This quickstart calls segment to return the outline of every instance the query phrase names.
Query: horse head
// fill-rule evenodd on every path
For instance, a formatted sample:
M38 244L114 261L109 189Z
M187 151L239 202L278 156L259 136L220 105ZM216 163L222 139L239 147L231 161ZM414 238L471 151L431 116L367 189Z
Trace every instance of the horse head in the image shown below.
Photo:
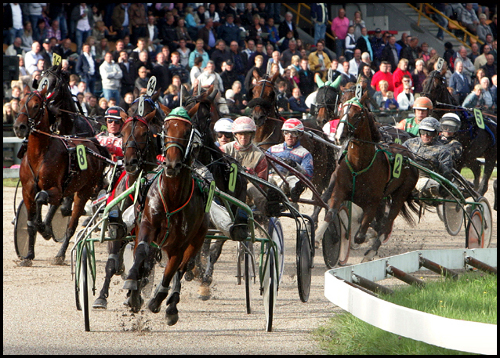
M266 75L263 79L255 69L253 75L257 82L252 89L253 98L248 105L252 110L251 116L253 119L257 127L259 127L263 125L268 117L274 116L276 100L275 82L280 72L276 72L269 80Z
M323 126L327 122L332 119L337 118L337 109L340 98L339 89L341 79L340 75L334 82L328 81L325 84L318 75L316 81L319 88L316 97L316 106L318 110L316 117L316 119L318 126Z
M50 125L45 104L45 96L47 92L47 85L40 91L29 92L28 86L25 88L23 97L19 104L19 111L13 127L16 135L22 139L27 138L32 130L35 129L48 132L50 129Z
M137 115L132 117L127 118L126 114L122 112L121 116L124 122L121 132L123 136L122 146L124 157L125 170L132 175L136 174L142 169L144 164L155 165L155 158L156 154L154 150L155 146L153 134L150 125L156 115L156 110L154 110L143 117Z

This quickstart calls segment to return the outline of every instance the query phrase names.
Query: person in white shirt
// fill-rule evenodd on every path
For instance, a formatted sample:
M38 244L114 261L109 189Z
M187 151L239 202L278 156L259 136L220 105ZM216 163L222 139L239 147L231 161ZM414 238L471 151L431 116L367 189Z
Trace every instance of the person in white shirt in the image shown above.
M403 79L403 85L404 89L398 94L397 99L398 104L400 110L411 110L414 103L414 96L411 89L411 82L407 79Z
M220 75L215 72L215 66L214 62L210 60L205 68L201 74L197 78L193 84L193 88L197 84L203 88L207 89L212 85L214 85L214 91L215 89L219 90L219 94L224 93L224 89Z
M39 42L35 41L36 42L33 42L31 51L28 51L25 56L25 67L27 71L30 75L34 73L33 72L37 70L37 66L38 60L43 59L43 57L41 53L41 46Z
M361 58L361 54L362 54L360 49L355 49L354 52L354 56L349 62L349 73L355 77L357 78L358 74L359 66L360 66L362 61Z
M111 52L107 52L105 56L104 61L99 68L100 76L101 74L103 95L109 101L112 97L118 102L120 98L121 79L123 75L122 71L118 64L113 61L113 56Z
M76 35L77 53L81 53L82 44L86 41L87 37L91 35L91 32L93 24L93 18L91 8L85 3L80 3L80 6L79 6L73 10L71 18L74 22L76 19Z
M10 39L8 43L12 43L16 37L20 37L22 36L24 31L23 24L23 20L22 11L21 7L19 3L10 3L11 10L12 14L12 27L9 29L10 33ZM8 6L10 5L5 5Z

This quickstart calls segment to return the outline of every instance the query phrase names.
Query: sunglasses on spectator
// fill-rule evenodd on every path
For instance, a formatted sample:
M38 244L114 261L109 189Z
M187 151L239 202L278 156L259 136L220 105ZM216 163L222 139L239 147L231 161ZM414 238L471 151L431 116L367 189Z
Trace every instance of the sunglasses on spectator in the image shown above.
M435 135L436 133L433 131L423 130L419 130L419 133L420 135L431 136L431 137Z
M107 119L107 123L110 124L114 122L116 124L121 124L122 121L119 119Z
M230 132L218 132L217 135L218 138L222 138L223 136L229 139L232 139L233 138L233 134Z
M285 131L287 130L283 131L283 134L284 136L289 135L293 137L298 137L299 135L299 133L295 131Z

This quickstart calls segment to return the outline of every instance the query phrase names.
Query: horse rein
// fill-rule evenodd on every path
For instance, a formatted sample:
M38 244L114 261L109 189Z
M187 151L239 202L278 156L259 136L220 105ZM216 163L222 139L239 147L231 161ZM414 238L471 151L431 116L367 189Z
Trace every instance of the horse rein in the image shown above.
M149 164L156 165L157 163L150 162L143 159L147 153L148 154L151 149L151 138L150 134L152 134L151 129L149 125L146 120L139 116L135 116L133 117L129 117L124 123L124 125L129 122L132 122L132 126L131 133L124 145L124 149L130 148L134 148L136 150L138 159L138 166L140 167L144 164ZM134 132L137 121L138 121L146 125L147 129L146 142L141 142L137 141L136 136L135 138ZM143 149L145 153L142 153L141 149L138 144L145 144ZM132 138L132 140L129 139Z
M162 148L162 154L165 158L166 152L171 148L177 148L181 151L183 158L188 148L181 145L178 141L172 140L173 141L168 141L163 143ZM164 120L164 124L171 120L177 120L182 121L191 125L191 127L194 125L188 120L180 118L174 118L168 119L168 118ZM164 126L162 133L162 138L165 139L165 138L172 139L186 140L188 139L177 137L167 136L164 132L165 127Z
M35 122L35 119L41 116L43 113L46 104L42 97L38 91L34 91L30 93L28 98L24 105L26 112L19 112L18 115L25 114L28 119L28 125L30 132L32 131L36 131L41 132L35 128L36 126L40 124L40 120L37 122ZM28 104L35 95L40 99L41 103L41 105L38 111L35 115L34 117L31 117L29 113Z

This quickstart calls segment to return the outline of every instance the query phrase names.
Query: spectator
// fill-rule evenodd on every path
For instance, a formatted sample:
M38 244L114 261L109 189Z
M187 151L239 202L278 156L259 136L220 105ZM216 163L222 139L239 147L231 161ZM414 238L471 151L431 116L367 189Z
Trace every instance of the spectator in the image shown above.
M219 39L224 40L226 44L230 44L233 41L240 42L240 33L241 31L239 27L234 24L234 16L231 12L226 15L226 20L225 24L218 27L217 30Z
M237 21L235 20L240 20L240 17L242 14L241 10L236 6L238 4L236 3L227 3L224 9L226 13L226 19L229 14L232 14L234 18L235 23Z
M387 94L387 98L384 103L384 109L387 110L395 110L399 108L399 105L397 101L394 97L394 93L392 91L388 91Z
M38 21L38 22L34 31L34 40L41 42L43 42L47 37L48 39L48 31L44 19L40 18Z
M6 43L11 45L17 36L21 38L24 32L23 21L23 15L21 5L18 3L10 3L3 6L4 14L4 29L8 29L10 35L6 37Z
M187 69L181 65L180 60L180 56L178 52L174 51L171 55L171 63L169 67L170 72L172 76L178 75L181 81L181 83L189 83L190 79L189 77L189 73Z
M213 85L215 90L219 90L219 93L224 93L224 89L223 85L222 80L219 74L215 72L215 66L214 62L210 60L202 73L198 77L193 84L193 87L197 85L203 88L207 89Z
M264 31L269 34L268 39L268 40L273 46L275 49L279 40L279 35L278 30L275 25L275 21L273 17L269 17L266 24L264 28Z
M159 52L156 57L156 62L153 67L152 73L157 79L157 83L163 88L164 88L170 85L172 81L172 76L171 72L169 68L169 64L165 60L165 56L163 52Z
M371 44L367 33L367 29L363 28L361 32L361 36L357 39L356 46L357 49L360 49L361 53L366 52L370 53L370 58L373 58L373 51L371 47Z
M412 73L412 81L414 89L414 93L418 94L422 92L423 88L423 83L424 81L427 77L427 73L424 66L424 62L421 58L416 61L415 69Z
M350 70L350 65L349 61L344 61L342 64L342 75L341 86L344 87L350 82L355 83L356 83L357 79L354 75L349 72Z
M196 56L198 57L195 57L193 66L191 68L190 73L190 77L191 83L194 86L195 81L197 78L202 72L202 71L201 67L203 60L201 56Z
M256 50L255 41L253 40L249 40L244 43L246 43L246 47L245 49L241 51L246 57L247 63L248 61L248 60L255 51Z
M410 41L409 46L405 48L401 51L401 56L400 54L401 59L407 59L408 61L408 70L412 72L415 68L415 61L419 58L418 49L418 44L419 40L417 36L413 36Z
M472 64L479 55L480 57L480 52L478 43L475 42L471 44L471 53L470 53L466 56L471 60Z
M327 4L323 3L313 3L311 6L311 17L313 21L314 25L314 43L318 43L319 40L325 40L326 27L329 20L329 13Z
M292 57L295 55L300 55L300 52L298 51L296 46L297 44L295 40L291 40L290 42L289 40L289 48L286 50L282 52L282 62L283 68L290 66ZM310 58L309 60L310 64L312 62Z
M211 55L215 47L217 36L214 28L213 27L213 21L211 18L207 18L205 24L205 26L201 28L198 32L198 38L203 40L204 42L204 48L206 52L207 50L208 55Z
M279 82L278 83L278 89L277 98L276 96L277 101L278 111L281 112L288 112L289 110L289 106L288 97L286 91L287 86L285 81L281 81Z
M371 78L375 72L376 71L371 70L372 65L373 66L370 56L368 52L365 52L361 54L361 61L362 61L358 68L358 72L356 76L363 73L365 67L367 67L370 69L369 76L367 71L367 78Z
M144 66L141 66L138 70L138 75L139 75L136 79L134 83L134 97L138 97L146 93L148 81L149 81L149 78L147 70Z
M402 110L411 110L414 103L414 96L411 88L411 84L410 77L406 75L403 78L403 86L402 84L403 89L400 92L397 97L397 101L399 109Z
M350 26L354 26L354 35L356 41L361 35L361 29L365 27L366 27L365 21L362 18L361 12L359 11L355 11L353 20L350 20L349 24Z
M479 22L480 22L477 27L477 35L480 40L484 42L486 42L486 35L490 35L493 36L493 34L491 28L487 23L487 16L484 14L480 14L479 17Z
M129 25L131 29L131 41L133 42L137 41L138 38L143 37L147 37L148 35L147 25L148 23L145 5L141 3L131 3L128 11L129 19Z
M470 81L475 72L475 68L472 62L468 56L467 55L467 49L463 46L462 45L459 49L457 56L455 60L454 66L455 68L458 61L461 61L463 66L463 72L462 74L467 77L469 81ZM466 94L470 92L469 89L466 93ZM462 102L463 100L459 101Z
M477 17L476 13L473 9L473 4L471 3L466 3L466 5L464 9L463 7L459 15L459 20L466 29L470 32L475 35L477 35L477 28L479 24L479 21Z
M123 99L120 101L119 106L127 113L132 104L134 100L134 95L132 92L128 92L123 95Z
M374 75L372 79L371 85L375 90L380 91L379 84L380 80L385 80L387 81L389 86L388 89L390 91L394 91L393 76L389 71L390 65L387 61L382 61L381 65L379 67L379 71L377 71Z
M105 61L101 65L99 69L102 81L102 88L104 97L109 101L112 97L116 100L120 98L121 79L123 74L118 64L116 64L113 60L112 54L109 51L105 56Z
M306 113L310 111L308 107L306 106L304 97L301 95L300 90L298 87L292 89L292 97L289 98L289 102L290 110L296 112Z
M444 17L438 13L433 11L431 15L431 18L437 22L442 27L438 27L438 30L436 36L438 39L442 41L444 37L444 32L443 28L447 30L448 24L448 20ZM452 11L449 5L445 3L432 3L432 6L436 8L440 13L444 14L449 17L453 14L451 14Z
M226 61L231 58L231 54L230 53L226 48L226 44L223 39L219 39L216 43L216 47L211 56L211 60L213 60L215 64L216 68L216 72L218 73L222 72L221 66L222 62Z
M234 92L232 89L228 89L226 92L225 96L226 102L227 108L228 106L229 113L238 114L242 114L242 111L238 108L234 99Z
M308 67L308 62L307 58L302 58L300 63L299 78L299 88L305 97L306 97L314 91L315 87L314 77L314 73Z
M244 84L245 89L246 89L248 101L252 99L252 92L251 92L253 87L252 82L254 78L253 73L255 69L258 73L260 77L262 77L266 74L266 69L263 65L264 61L264 57L261 55L257 55L255 58L255 64L247 73Z
M496 108L497 106L497 76L496 73L493 77L492 75L492 86L490 87L490 91L492 98L493 103Z
M180 18L177 22L177 27L175 28L177 33L177 37L179 40L179 47L180 45L181 40L184 40L185 44L185 46L189 48L190 51L194 49L195 47L192 38L186 25L186 22L184 18Z
M20 55L23 57L25 56L26 52L22 47L22 41L20 37L16 37L11 45L8 46L5 52L6 57L7 56L16 56Z
M71 74L69 78L69 87L72 94L72 95L77 96L75 95L79 92L78 88L78 84L80 81L79 76L75 74Z
M482 54L475 59L474 64L476 71L480 69L479 68L483 67L487 62L486 57L492 50L492 48L488 45L484 44Z
M180 61L181 65L185 67L187 69L189 69L189 58L191 51L190 49L186 47L187 44L185 38L184 40L183 38L179 40L179 46L177 49L178 54L179 52L180 57Z
M252 23L248 28L248 34L246 38L247 40L251 39L255 41L255 43L257 43L263 39L262 34L264 31L263 32L263 28L260 24L260 15L255 13L252 17Z
M224 25L227 21L227 14L225 8L226 8L226 4L224 3L217 3L217 11L219 18L220 25ZM230 14L233 15L233 22L234 20L234 14Z
M333 19L331 27L332 34L335 38L336 51L335 51L338 57L343 55L343 53L345 46L345 39L347 35L348 31L349 23L349 19L345 15L346 13L344 8L340 8L338 11L338 16Z
M139 53L143 51L147 51L146 40L145 38L139 38L137 41L137 46L130 54L130 58L133 62L138 61L139 57Z
M207 19L209 18L206 12L205 6L201 5L199 6L198 6L196 10L193 14L194 22L195 20L198 30L202 28L206 22Z
M371 68L370 64L368 64L363 61L360 67L360 69L358 73L358 77L359 75L363 75L368 82L366 83L370 84L374 74L374 72ZM368 86L370 91L375 94L375 90L370 87L372 86ZM369 56L368 53L363 53L367 56Z
M484 77L486 77L486 73L484 69L482 68L480 68L476 73L475 79L474 79L472 87L474 87L476 84L480 84L481 79Z
M171 109L179 107L180 105L179 89L176 85L170 84L165 92L165 105Z
M373 60L375 68L376 66L377 68L382 60L382 56L383 50L385 47L385 43L384 41L382 32L380 28L376 28L375 33L375 35L371 38L370 39L371 46L373 53L373 57L371 57Z
M418 50L418 58L422 59L424 62L425 63L429 61L431 57L429 50L429 46L428 44L424 42L420 47Z
M152 63L150 62L149 57L147 50L144 50L139 53L139 58L138 60L134 62L134 69L136 76L138 73L139 68L143 66L146 68L147 74L149 76L150 76L153 69Z
M357 47L354 51L354 55L352 59L349 62L349 68L350 74L357 78L357 76L359 72L359 68L362 62L361 57L361 50Z
M248 103L245 96L242 91L242 83L239 81L234 81L231 88L233 90L235 103L239 110L240 110L242 114Z
M238 80L238 75L233 69L234 65L231 59L227 59L229 60L225 61L226 65L225 69L221 74L220 76L222 80L223 86L224 88L231 89L233 83Z
M111 20L112 18L112 24L113 30L117 32L117 39L124 39L125 37L130 35L129 24L130 26L129 15L129 10L130 4L126 3L121 3L115 6L113 10Z
M210 58L209 59L209 55L204 49L204 40L199 38L196 42L196 47L194 51L192 51L189 57L189 66L191 69L194 65L194 61L195 57L200 56L203 60L202 64L201 69L205 68Z
M294 88L298 88L299 79L298 72L293 66L291 66L289 67L290 71L290 76L289 80L291 85L292 90Z
M133 92L137 75L136 69L133 63L128 59L128 53L124 50L122 50L119 57L117 61L118 65L122 72L122 73L120 94L123 98L125 94L129 92Z
M376 91L373 96L373 97L376 102L379 109L382 110L385 108L385 103L388 98L388 82L385 80L379 81L379 85L380 91Z
M80 3L80 5L75 7L71 14L71 20L76 26L76 35L77 53L80 53L82 48L82 44L86 41L87 37L91 35L92 27L93 29L94 23L91 7L85 3Z
M345 43L345 49L344 53L345 53L346 60L350 61L354 56L354 52L356 47L356 39L354 34L354 30L355 30L354 26L350 25L348 29L348 32L346 36Z
M116 33L116 32L111 33L109 29L106 27L104 22L102 21L98 21L94 23L96 24L95 25L92 30L92 36L94 36L97 42L104 38L108 39L117 34Z
M98 105L97 98L95 95L90 95L89 98L88 103L86 103L87 110L88 116L94 117L104 115L104 114Z
M396 43L396 39L394 35L390 35L388 43L385 47L382 54L382 61L386 61L390 64L392 68L396 68L398 63L399 63L399 54L401 49L400 45Z
M233 69L235 72L239 77L240 81L244 81L245 76L245 72L247 61L247 57L244 55L239 51L238 42L233 40L230 44L229 52L230 52L232 63L233 61Z
M409 70L408 69L408 65L409 61L405 58L403 58L399 61L397 69L393 72L393 78L394 94L396 98L403 88L402 85L403 85L402 81L404 76L409 76L407 77L411 78L411 74Z
M29 76L29 74L26 69L25 64L24 57L20 55L18 55L19 61L19 78L22 79L22 77L27 76Z
M324 40L320 40L316 45L317 51L313 52L309 55L309 65L312 70L321 74L323 80L326 80L326 73L330 65L331 61L328 55L324 51Z
M468 94L466 98L462 104L462 107L469 108L474 108L478 107L480 108L486 105L485 104L485 103L482 96L482 88L481 84L476 84L478 85L475 85L471 93Z
M332 69L331 75L331 79L330 79L333 84L337 78L337 77L342 75L342 73L339 69L338 67L339 65L339 61L336 59L332 59L330 66L331 71Z
M161 19L158 25L159 35L162 44L169 46L170 51L174 51L178 47L178 43L179 37L175 25L174 20L175 22L174 16L169 12L165 13L165 18Z
M491 110L493 106L494 105L492 96L489 89L490 82L488 78L489 77L483 77L480 82L480 84L482 88L482 95L484 103L485 108Z
M90 45L85 43L82 47L82 53L78 60L76 67L76 73L80 76L81 80L85 82L90 93L94 94L94 89L97 76L97 69L96 65L95 58L90 52Z
M3 108L3 124L6 125L11 125L14 123L15 119L15 113L13 113L12 108L12 104L9 102L5 102Z
M444 43L445 51L443 55L444 60L446 61L451 72L455 71L454 70L454 63L457 56L457 52L453 50L453 45L449 42Z
M492 77L497 74L497 68L493 54L489 53L486 57L485 55L487 63L480 68L484 70L484 71L487 78L491 81Z
M470 77L466 76L463 71L464 69L463 62L458 59L455 63L455 71L452 75L449 82L449 87L453 88L454 93L459 101L459 103L462 103L470 92Z
M30 51L30 49L34 43L32 26L31 22L28 21L24 23L24 28L23 32L21 36L22 43L22 47L26 52Z
M405 32L404 31L401 35L401 39L396 42L400 46L401 50L408 46L408 37L409 37L407 33Z
M293 35L294 39L298 39L299 35L296 26L292 21L294 15L290 12L286 12L285 16L285 20L281 23L278 29L278 31L280 39L287 36L288 31L293 31Z
M281 53L278 51L273 51L272 54L271 59L270 57L269 62L278 64L278 66L280 74L281 76L284 72L284 69L281 63Z
M25 66L27 71L30 75L35 71L37 66L38 60L43 59L43 57L41 53L41 47L39 42L35 41L32 45L31 50L26 53L25 58Z
M492 18L492 20L489 25L494 39L497 40L497 14L494 14Z
M193 7L189 6L188 5L185 9L185 20L187 29L191 39L193 39L197 38L198 30L198 24L195 19L194 16Z
M292 55L291 63L289 67L292 68L293 68L298 72L300 69L300 56L296 55L294 55L293 57Z
M267 64L269 60L269 58L267 55L263 44L260 40L256 45L256 49L254 53L248 58L247 69L247 70L254 65L256 56L261 55L263 58L263 67L266 72L267 68Z

